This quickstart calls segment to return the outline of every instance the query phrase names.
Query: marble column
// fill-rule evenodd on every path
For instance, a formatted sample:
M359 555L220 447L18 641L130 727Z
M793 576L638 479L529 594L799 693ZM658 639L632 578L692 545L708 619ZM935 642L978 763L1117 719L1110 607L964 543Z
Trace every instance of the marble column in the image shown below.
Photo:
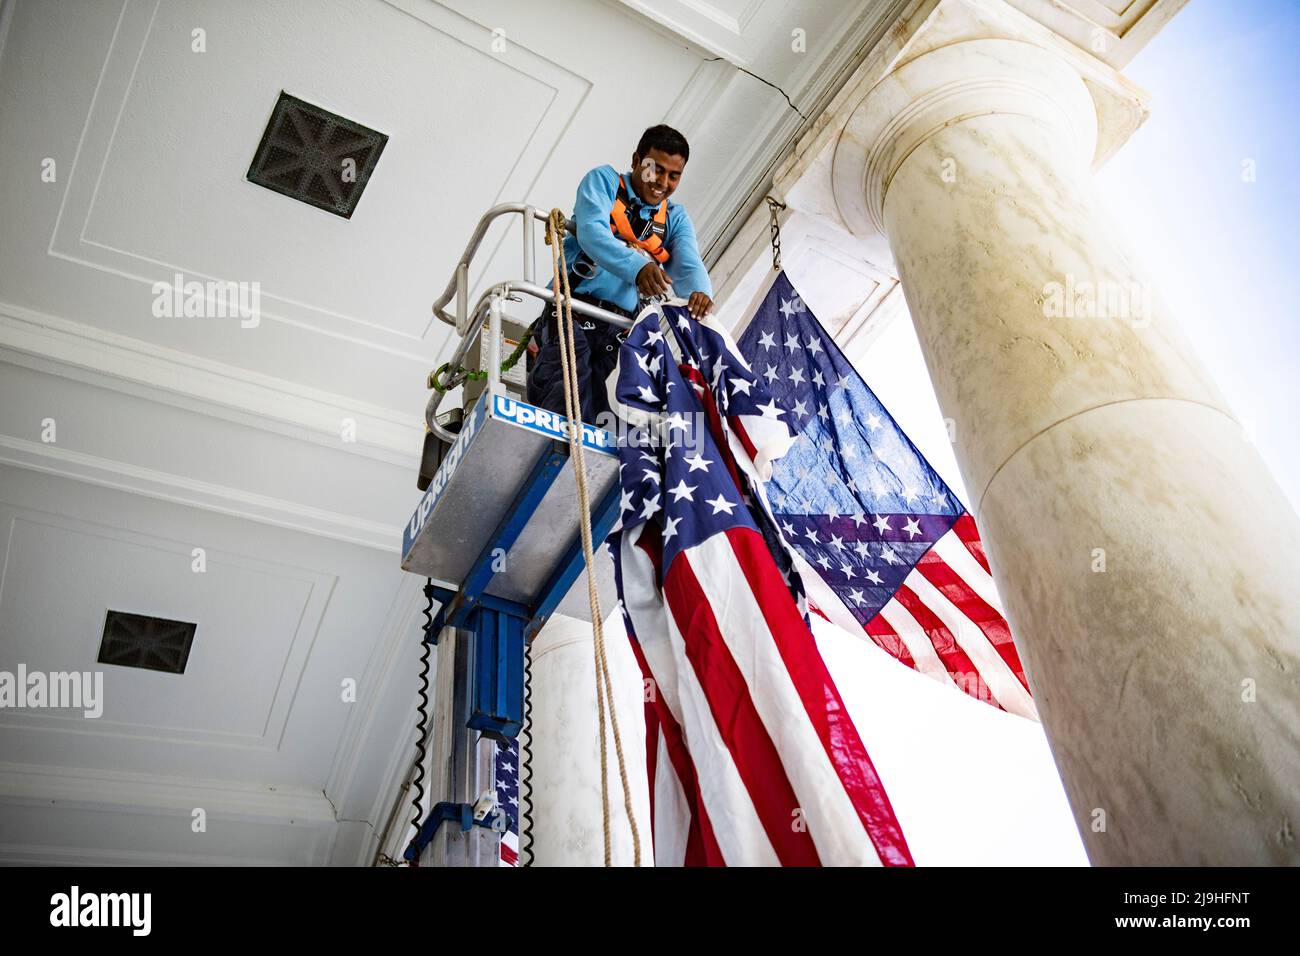
M600 791L599 744L592 625L587 622L556 613L538 635L532 649L533 758L532 767L535 866L600 866L603 862L603 822ZM606 645L633 805L641 838L643 865L652 865L641 676L625 635L620 612L613 613L605 625ZM607 753L613 865L633 865L633 845L617 768L612 730L607 730Z
M1089 173L1097 143L1097 113L1089 86L1063 54L1020 40L975 39L939 47L893 70L856 107L835 149L832 179L838 210L855 233L887 235L943 412L955 422L955 449L1054 754L1094 864L1295 864L1300 823L1300 586L1300 521L1092 193ZM1225 317L1247 334L1250 317Z

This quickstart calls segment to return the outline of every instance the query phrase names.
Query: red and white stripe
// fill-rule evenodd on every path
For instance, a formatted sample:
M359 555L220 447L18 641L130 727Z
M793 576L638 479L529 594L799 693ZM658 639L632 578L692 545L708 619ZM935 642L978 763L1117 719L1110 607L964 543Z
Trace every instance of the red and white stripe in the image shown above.
M508 831L500 835L499 854L498 866L517 867L519 858L519 843L517 834Z
M647 703L648 761L653 793L652 816L657 865L911 865L911 856L885 791L818 650L759 533L744 528L717 535L675 557L661 593L654 583L659 550L655 525L642 525L623 536L622 573L639 660L655 692Z
M822 615L850 633L863 634L888 654L926 675L1009 712L1038 721L1038 715L988 566L973 518L965 513L920 561L881 612L863 628L835 594L806 562L794 552L810 601Z

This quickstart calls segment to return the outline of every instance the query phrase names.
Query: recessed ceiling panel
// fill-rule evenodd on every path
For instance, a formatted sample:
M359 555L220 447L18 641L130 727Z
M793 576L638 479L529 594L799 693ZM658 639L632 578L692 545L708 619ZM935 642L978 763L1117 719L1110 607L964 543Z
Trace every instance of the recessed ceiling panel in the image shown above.
M129 0L110 49L53 245L55 253L119 274L171 284L178 273L187 279L257 284L262 324L279 321L404 355L425 357L424 339L431 329L430 304L463 246L470 225L492 204L525 194L587 86L565 68L530 52L521 38L494 53L490 31L435 4L404 5L383 0L319 0L310 4L215 4L186 0L158 4ZM246 176L271 106L283 90L330 113L387 135L379 170L347 223L307 205L276 201ZM324 201L328 185L304 183ZM147 315L152 299L142 294L139 307Z
M247 174L249 181L350 220L388 140L387 135L281 91Z
M97 525L0 507L0 520L9 519L8 557L0 587L0 632L8 671L23 663L30 672L103 672L103 713L93 721L62 711L3 711L0 724L28 725L34 721L51 729L256 747L276 747L298 675L287 667L297 640L310 641L313 623L307 613L315 582L290 571L188 543L168 541ZM104 666L106 610L121 609L148 617L201 623L201 637L188 649L183 677L138 667Z
M135 614L110 609L106 615L103 635L98 658L99 663L153 670L180 675L184 673L197 625L193 623Z

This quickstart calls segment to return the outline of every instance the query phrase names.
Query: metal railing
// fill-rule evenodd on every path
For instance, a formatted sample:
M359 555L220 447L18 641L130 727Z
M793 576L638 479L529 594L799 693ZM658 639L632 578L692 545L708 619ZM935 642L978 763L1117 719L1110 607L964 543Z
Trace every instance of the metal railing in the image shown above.
M518 292L545 302L556 302L556 292L537 283L534 264L535 230L534 221L546 222L550 215L533 206L520 203L503 203L491 209L481 217L443 293L432 307L435 316L455 328L462 339L447 364L453 370L461 367L472 346L477 342L486 318L488 329L487 381L489 390L498 392L500 384L500 363L502 302ZM481 293L472 310L468 308L469 267L491 223L503 215L520 215L523 227L522 243L524 279L497 283ZM601 320L624 329L632 328L633 320L574 298L571 302L572 312ZM425 421L430 430L442 440L452 443L457 436L438 425L436 415L445 393L434 388L425 410ZM576 233L576 225L572 219L566 219L566 231ZM449 314L445 308L455 299L455 311Z

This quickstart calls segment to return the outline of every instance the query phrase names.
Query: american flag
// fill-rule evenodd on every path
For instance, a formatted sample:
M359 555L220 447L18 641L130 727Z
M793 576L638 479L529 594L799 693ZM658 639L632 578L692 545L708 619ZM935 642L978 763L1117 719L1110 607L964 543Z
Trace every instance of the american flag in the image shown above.
M797 576L786 576L765 535L769 521L753 491L792 442L782 410L739 356L727 332L711 320L696 323L680 305L661 305L644 312L620 350L619 366L609 380L611 403L629 429L620 439L621 526L608 540L625 623L646 682L647 754L656 865L911 865L912 858L886 793L818 649L801 608Z
M497 742L495 754L495 787L498 809L504 813L506 828L501 834L499 854L499 866L518 867L520 846L519 839L519 779L520 767L518 738L511 739Z
M827 618L853 633L862 634L903 663L1009 712L1038 719L1022 666L1007 626L974 520L904 433L828 335L783 273L777 274L737 345L782 412L781 419L796 433L794 447L776 463L765 490L772 513L794 558L810 601Z

